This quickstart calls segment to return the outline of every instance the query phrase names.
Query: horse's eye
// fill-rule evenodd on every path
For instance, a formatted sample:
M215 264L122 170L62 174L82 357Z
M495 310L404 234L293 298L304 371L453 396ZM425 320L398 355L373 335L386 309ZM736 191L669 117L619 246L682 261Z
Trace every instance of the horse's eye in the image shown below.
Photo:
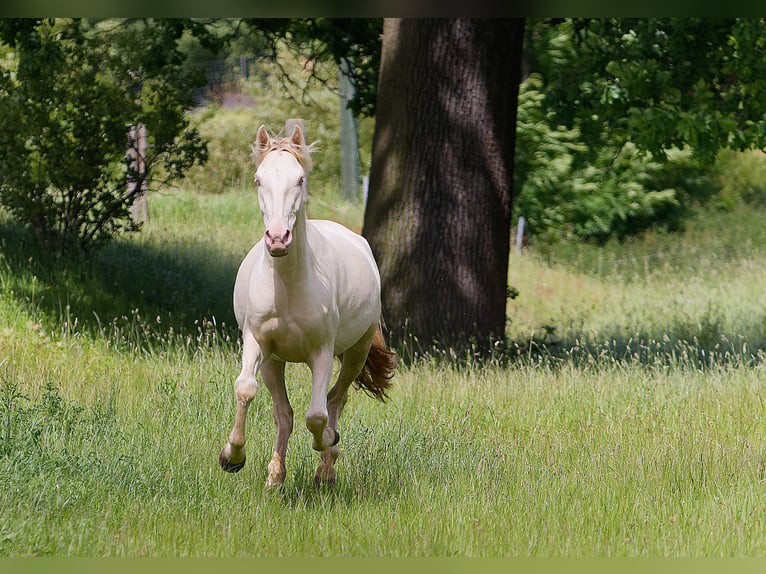
M302 186L304 184L305 178L304 176L301 176L298 181L298 186Z
M256 186L260 186L260 181L257 175L255 176L254 177L254 182Z

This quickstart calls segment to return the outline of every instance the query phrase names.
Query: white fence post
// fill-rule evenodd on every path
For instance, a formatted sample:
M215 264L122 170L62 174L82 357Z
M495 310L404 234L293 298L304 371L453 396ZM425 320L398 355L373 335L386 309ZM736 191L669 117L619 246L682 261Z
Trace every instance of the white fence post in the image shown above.
M354 98L354 86L346 75L350 69L350 62L344 58L341 62L339 71L340 103L340 137L341 159L341 189L347 200L354 202L358 201L360 179L359 150L356 118L352 110L348 108L348 103Z
M518 222L516 237L516 251L517 255L521 255L522 251L523 244L524 232L525 220L523 216L520 216Z

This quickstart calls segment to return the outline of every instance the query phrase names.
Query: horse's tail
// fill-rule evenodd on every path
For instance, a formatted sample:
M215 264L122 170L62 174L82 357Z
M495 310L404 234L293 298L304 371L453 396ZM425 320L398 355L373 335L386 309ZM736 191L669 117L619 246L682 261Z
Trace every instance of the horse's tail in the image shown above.
M357 386L370 396L385 403L387 396L387 391L391 386L391 380L394 375L397 362L396 353L388 348L380 324L375 333L369 353L364 366L356 379Z

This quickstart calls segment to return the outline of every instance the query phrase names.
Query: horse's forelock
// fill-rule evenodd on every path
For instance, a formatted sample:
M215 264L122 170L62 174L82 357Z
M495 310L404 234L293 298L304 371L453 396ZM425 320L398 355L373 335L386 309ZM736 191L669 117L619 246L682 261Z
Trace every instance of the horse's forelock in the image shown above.
M315 149L315 142L311 144L297 145L292 143L289 137L280 139L270 138L267 146L261 147L257 143L251 147L256 164L260 164L269 153L276 151L286 151L294 156L304 170L308 173L312 169L313 165L311 154Z

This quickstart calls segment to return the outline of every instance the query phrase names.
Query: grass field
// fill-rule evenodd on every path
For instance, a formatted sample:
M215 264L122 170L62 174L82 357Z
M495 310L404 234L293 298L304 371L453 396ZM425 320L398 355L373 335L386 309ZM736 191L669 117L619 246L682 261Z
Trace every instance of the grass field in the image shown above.
M66 261L38 251L7 221L0 226L0 397L0 555L119 556L766 556L766 394L762 355L765 316L762 211L699 216L682 236L649 235L628 245L537 248L511 259L510 282L521 294L509 304L512 359L483 365L426 358L399 369L390 401L385 406L355 392L342 418L338 482L334 490L316 490L311 483L318 459L301 421L308 404L308 370L296 365L288 369L288 387L296 414L285 487L272 495L262 490L275 433L268 393L260 389L249 417L248 465L236 476L220 471L216 458L233 421L233 381L238 371L238 342L229 303L237 264L261 230L252 196L242 188L214 195L180 191L152 196L150 222L141 234L120 240L91 260ZM336 217L354 226L359 210L350 204L332 208L320 198L310 206L315 215Z
M750 363L766 349L766 303L762 289L766 276L766 268L762 263L766 245L763 210L739 209L732 212L703 212L692 218L682 234L652 232L623 244L615 242L603 246L562 244L554 247L544 246L530 257L512 257L509 280L522 294L509 304L510 338L520 340L531 339L532 349L540 348L543 354L570 356L568 352L604 353L613 357L639 359L643 362L662 362L687 358L700 365L743 362Z
M254 110L215 108L195 112L195 120L211 143L210 165L189 175L181 189L151 194L150 219L141 234L121 238L91 258L62 258L40 250L22 230L0 214L0 556L677 556L766 556L766 376L763 357L766 347L766 233L764 208L699 213L680 234L651 232L621 245L531 244L528 253L511 256L509 282L520 294L508 303L507 353L481 365L461 357L424 357L399 367L390 401L384 405L354 392L341 420L337 485L332 489L315 489L311 484L318 459L302 421L309 399L309 372L304 365L289 366L286 379L297 421L288 451L286 485L277 493L262 491L275 435L268 392L260 388L248 419L248 465L236 476L221 472L216 459L234 420L233 382L239 371L239 341L231 307L232 286L239 262L263 231L251 181L247 144L261 122L277 131L286 117L308 117L319 109L323 118L309 121L309 139L322 139L311 186L310 216L335 219L359 231L363 211L333 191L337 160L335 99L321 93L306 107L272 97L276 89L266 82L251 86ZM360 127L364 158L369 157L371 122Z

